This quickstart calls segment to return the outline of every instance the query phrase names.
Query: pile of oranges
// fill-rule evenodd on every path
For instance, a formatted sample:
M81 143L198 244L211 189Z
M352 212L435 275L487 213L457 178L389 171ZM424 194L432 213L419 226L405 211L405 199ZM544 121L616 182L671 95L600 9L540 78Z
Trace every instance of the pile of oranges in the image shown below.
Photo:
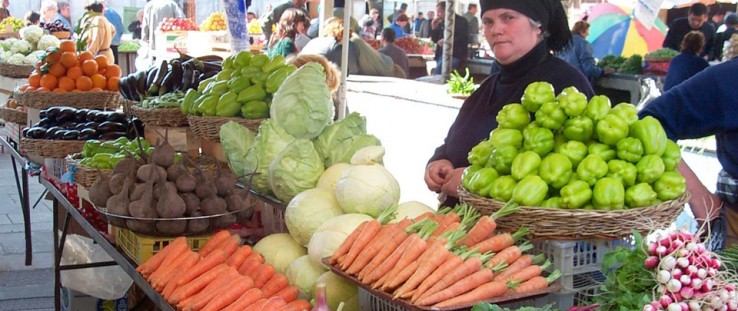
M84 91L119 91L119 80L121 76L121 68L117 65L111 64L105 56L95 56L89 51L76 52L75 42L71 40L63 40L58 48L49 48L46 53L44 59L38 62L28 79L28 83L20 87L20 91L44 91L61 92Z

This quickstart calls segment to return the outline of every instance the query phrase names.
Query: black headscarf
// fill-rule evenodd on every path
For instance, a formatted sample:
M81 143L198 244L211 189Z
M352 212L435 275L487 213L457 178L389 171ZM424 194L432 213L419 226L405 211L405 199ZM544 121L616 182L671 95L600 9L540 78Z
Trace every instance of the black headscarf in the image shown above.
M547 48L554 51L558 51L569 44L571 40L571 32L569 28L566 13L562 5L560 0L481 0L482 15L486 11L491 9L504 8L513 10L525 15L534 20L540 22L542 31L544 31Z

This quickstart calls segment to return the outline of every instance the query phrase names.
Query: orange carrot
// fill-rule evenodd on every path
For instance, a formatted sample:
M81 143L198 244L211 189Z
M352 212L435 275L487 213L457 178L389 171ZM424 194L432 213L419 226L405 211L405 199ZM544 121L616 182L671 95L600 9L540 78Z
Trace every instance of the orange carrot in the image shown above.
M163 273L161 272L171 268L171 263L176 259L183 256L184 252L189 251L189 246L185 243L174 243L171 248L168 252L163 260L167 264L159 264L156 270L151 270L148 276L147 280L151 281L153 278L157 277Z
M461 223L459 222L453 222L441 228L441 227L435 231L434 231L432 236L436 237L439 236L444 233L448 232L452 232L457 230L461 227Z
M262 310L263 306L268 302L268 299L264 298L263 298L256 301L255 302L244 309L241 310L244 311L258 311Z
M432 212L426 212L412 219L414 223L421 221L425 219L431 218L436 214Z
M452 285L441 290L431 295L419 299L416 304L422 306L429 306L452 298L464 294L481 285L492 281L494 274L491 269L483 268L461 279Z
M263 291L264 296L269 297L276 293L283 288L289 285L289 282L285 275L276 273L261 287L262 293Z
M373 258L384 248L380 245L386 244L387 240L389 240L394 233L400 231L399 227L402 226L406 227L410 224L411 220L405 220L404 222L396 224L390 224L383 226L375 236L365 247L360 253L348 269L343 270L352 275L356 275L358 273L373 260Z
M339 262L338 260L342 255L346 255L350 250L353 244L356 239L361 233L363 229L369 222L362 222L342 243L336 250L331 257L328 264L334 265Z
M253 281L247 277L239 276L230 284L224 288L224 290L207 303L202 309L204 311L219 311L231 304L247 291L253 287Z
M422 226L423 221L411 225L412 221L406 219L402 221L395 226L392 226L385 234L382 240L376 240L377 246L374 244L368 247L379 248L379 250L376 254L358 273L359 279L364 280L368 274L375 270L379 266L383 264L386 260L402 243L414 229ZM367 257L370 257L371 252L367 252ZM361 257L367 258L362 255Z
M381 230L382 226L380 222L376 220L371 220L365 225L356 239L352 245L345 259L341 264L341 269L346 270L353 262L356 258L365 248L374 237L376 237L377 233Z
M412 290L415 290L420 283L426 278L448 258L451 254L447 247L445 239L438 240L426 250L426 254L420 259L421 261L419 267L411 277L399 288L394 292L393 297L399 297L406 294ZM449 243L451 244L455 243L455 241Z
M461 217L456 212L452 211L445 215L445 216L442 221L439 222L439 227L446 227L451 224L455 222L459 222L461 221Z
M226 251L226 259L239 249L241 243L241 239L240 236L236 235L232 235L231 237L225 240L215 248L218 249L222 249Z
M231 236L230 232L226 230L219 231L208 240L199 250L200 255L204 257L208 255L213 249L216 249L219 244L227 239Z
M158 269L161 264L172 250L179 247L183 250L187 247L186 238L184 237L178 237L167 245L141 265L140 265L135 269L147 278L153 271Z
M280 308L276 310L279 311L307 311L311 310L311 305L308 301L304 300L295 300Z
M185 260L177 267L167 279L164 286L163 285L162 295L167 301L170 297L173 292L178 286L178 285L175 281L178 271L186 271L190 269L200 262L200 256L196 253L192 252L187 255Z
M451 273L463 265L467 259L475 255L479 255L473 250L458 254L454 253L425 279L421 282L411 300L414 302L419 298L434 285L440 282L442 278ZM481 255L478 269L481 268L481 262L482 262L492 255L487 254L485 255Z
M299 291L296 287L292 286L288 286L273 295L272 297L278 297L282 298L285 302L289 303L296 300L298 296L299 292Z
M224 263L226 259L226 252L221 249L216 249L211 252L194 266L190 269L184 270L180 270L178 275L175 279L177 285L181 286L191 281L199 276L204 273L220 264Z
M517 212L519 208L517 204L513 203L508 203L495 213L487 217L480 218L474 226L470 229L465 238L461 239L457 245L471 247L484 240L490 238L493 234L497 226L495 220L513 213Z
M220 275L224 273L228 270L228 266L224 264L221 264L206 272L190 282L179 287L172 293L171 298L171 302L173 305L178 303L185 298L190 297L205 288L208 284L214 280Z
M238 299L228 306L221 311L240 311L245 309L252 304L257 301L263 298L262 292L256 288L251 288L241 295Z
M494 280L502 280L527 267L535 263L539 263L545 258L543 254L534 256L532 255L524 255L519 258L505 269L500 272L496 274Z
M467 293L456 296L436 304L434 306L440 308L468 304L501 296L505 294L508 288L508 284L505 282L496 281L498 282L487 282L475 288Z
M239 266L238 272L243 275L247 276L251 274L254 270L255 269L261 265L261 263L257 261L253 260L248 260L243 262L243 263L240 268Z
M400 256L399 260L397 262L387 274L389 277L385 283L379 285L387 285L383 288L395 288L399 286L401 282L403 282L408 279L406 278L402 280L399 277L399 273L408 267L411 263L415 261L425 252L428 245L425 240L417 234L413 234L407 239L413 239L409 242L408 246Z
M495 235L476 244L471 248L476 248L478 252L482 253L487 252L498 252L514 244L518 240L529 233L527 227L521 227L519 230L512 234L508 233L504 233Z
M367 274L365 278L361 281L367 284L372 284L380 278L389 272L392 268L399 260L401 256L409 246L412 241L416 241L417 240L406 236L403 241L392 253L386 260L375 269ZM403 232L403 234L407 234Z
M252 251L251 247L247 245L243 245L226 260L226 264L227 264L237 269L241 266L241 265L252 252Z
M372 288L376 288L381 285L383 291L390 293L397 288L404 282L412 276L420 265L420 261L414 260L402 270L396 274L387 273L387 277L380 280L379 284Z
M281 298L279 297L272 297L268 299L267 303L263 305L261 311L273 311L278 309L288 304Z
M261 264L263 264L265 261L264 257L260 254L256 252L252 252L245 260L246 261L256 261Z
M523 283L518 286L509 289L507 293L511 294L516 293L524 293L536 291L545 289L549 284L553 282L561 276L560 271L556 270L547 277L538 276L531 279Z
M268 264L262 264L254 270L249 276L253 279L255 287L261 289L264 284L275 274L275 269L272 265Z
M176 268L185 260L192 251L188 250L179 254L181 255L171 261L164 264L154 273L151 276L150 284L155 288L159 287L167 281L169 277L171 277L173 272L175 273L177 272Z
M531 279L537 276L540 276L543 270L547 269L551 265L550 261L546 261L543 265L539 266L540 265L530 265L506 277L500 279L501 281L506 282L510 281L518 283L522 283Z
M200 310L204 307L214 298L222 293L228 288L232 286L232 283L241 277L234 269L229 269L225 272L228 274L221 276L217 279L209 284L200 292L192 297L189 304L182 309L191 310Z
M504 263L510 265L520 257L522 253L532 249L532 245L527 242L520 246L514 245L504 249L498 253L490 260L488 264L493 267L499 264Z

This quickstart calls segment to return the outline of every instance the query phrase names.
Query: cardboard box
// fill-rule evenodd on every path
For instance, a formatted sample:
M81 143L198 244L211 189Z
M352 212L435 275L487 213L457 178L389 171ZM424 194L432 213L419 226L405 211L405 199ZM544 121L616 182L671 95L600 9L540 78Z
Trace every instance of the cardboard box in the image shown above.
M79 292L63 287L61 295L61 305L60 307L62 311L120 311L129 310L128 303L128 294L121 298L114 300L105 300L89 296Z
M200 139L196 137L193 131L188 127L168 127L146 126L144 132L144 137L152 146L156 146L159 141L163 142L163 135L168 135L168 142L176 151L189 153L192 156L197 156L200 152L201 143Z

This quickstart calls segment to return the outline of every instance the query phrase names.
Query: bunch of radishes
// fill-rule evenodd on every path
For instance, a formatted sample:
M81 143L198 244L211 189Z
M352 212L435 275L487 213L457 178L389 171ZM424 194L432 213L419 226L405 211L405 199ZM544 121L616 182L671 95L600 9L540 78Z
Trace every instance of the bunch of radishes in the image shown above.
M735 290L735 285L731 283L733 277L726 272L720 270L721 262L714 253L707 250L705 245L695 235L681 230L680 232L671 232L667 235L660 237L654 242L648 244L649 257L645 260L644 265L647 269L654 270L654 276L659 284L655 293L657 300L643 307L643 311L666 310L670 311L709 310L738 310L738 297Z

